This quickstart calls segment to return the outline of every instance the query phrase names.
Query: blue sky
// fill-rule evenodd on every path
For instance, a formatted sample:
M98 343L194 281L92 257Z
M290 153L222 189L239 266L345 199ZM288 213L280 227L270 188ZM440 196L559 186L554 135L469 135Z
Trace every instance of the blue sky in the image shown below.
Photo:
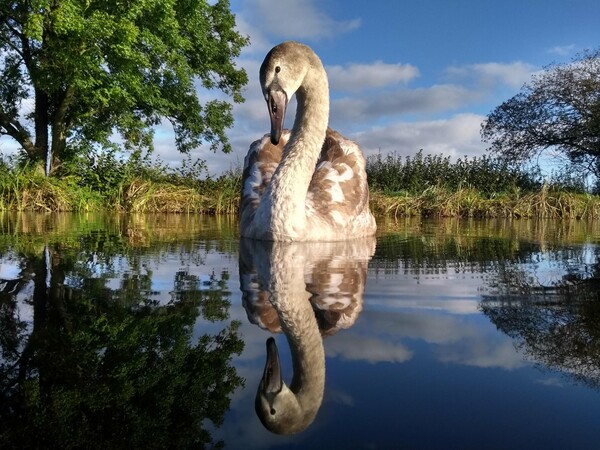
M359 143L366 154L395 152L402 155L410 155L422 148L425 153L446 154L454 157L481 155L487 146L480 141L479 129L481 122L494 107L516 94L535 72L552 62L567 62L579 51L600 47L600 3L596 0L467 0L371 1L347 0L231 0L239 31L250 38L252 44L243 50L237 64L248 71L249 83L245 90L246 103L234 106L235 123L229 134L234 150L232 154L212 153L207 149L198 149L191 157L206 159L211 174L241 166L249 144L269 130L267 110L258 81L258 69L265 55L271 47L285 40L298 40L311 46L321 58L329 74L332 99L330 125ZM164 161L176 165L183 158L175 149L171 129L166 125L157 130L155 138L156 153ZM0 142L0 151L11 152L16 145L4 137ZM213 98L220 93L200 92L201 99ZM293 112L289 111L288 126L293 121Z
M241 164L249 143L269 130L267 111L257 79L258 69L267 51L279 42L290 39L306 42L319 54L329 74L332 100L330 122L339 132L358 141L366 154L394 152L404 155L413 154L421 148L427 153L444 153L455 157L482 154L486 147L479 135L480 123L493 108L518 92L531 75L549 63L569 61L578 51L600 46L600 2L589 0L562 1L526 0L481 1L422 0L418 1L348 0L300 1L284 0L231 0L240 31L250 37L251 45L244 50L239 62L248 72L250 80L245 93L246 103L235 107L236 123L230 134L235 150L233 155L208 155L209 166L218 171L229 165ZM294 114L288 114L289 125Z

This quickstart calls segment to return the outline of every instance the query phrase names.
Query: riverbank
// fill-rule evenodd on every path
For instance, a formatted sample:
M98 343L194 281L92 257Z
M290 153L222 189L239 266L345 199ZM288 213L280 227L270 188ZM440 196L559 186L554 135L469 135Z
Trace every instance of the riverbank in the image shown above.
M600 196L588 193L576 173L566 172L548 180L543 180L535 170L511 166L487 157L450 161L449 157L424 155L419 151L414 157L385 156L377 155L368 159L367 166L371 194L370 203L374 215L386 217L409 217L548 218L594 220L600 219ZM131 213L176 213L218 215L237 215L241 182L241 170L231 170L218 177L211 177L202 172L202 165L185 164L179 169L171 169L139 159L124 162L112 158L96 161L93 167L83 164L62 175L47 177L38 170L0 164L0 211L77 212L109 211Z
M412 217L416 216L431 217L528 218L579 219L587 220L600 219L600 196L588 194L552 190L546 184L538 191L525 193L518 191L486 195L473 189L466 188L455 191L451 191L441 188L430 188L418 195L410 194L404 194L396 195L373 191L371 197L371 207L375 214L396 217Z
M193 187L172 182L160 182L135 178L120 188L115 195L108 196L79 185L75 177L61 179L37 175L7 183L0 184L0 211L92 211L111 210L115 212L221 214L236 215L238 210L240 178L231 174L218 179L204 181ZM575 193L553 189L545 183L538 191L524 192L518 189L509 192L487 193L468 187L453 190L443 187L429 186L420 193L400 192L386 192L380 189L371 188L371 209L377 216L404 217L476 217L487 218L500 217L531 218L600 219L600 196L583 193Z

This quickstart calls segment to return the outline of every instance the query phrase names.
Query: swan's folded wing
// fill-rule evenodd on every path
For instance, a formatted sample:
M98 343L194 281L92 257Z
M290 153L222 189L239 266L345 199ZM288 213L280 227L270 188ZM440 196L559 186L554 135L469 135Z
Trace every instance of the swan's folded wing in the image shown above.
M312 210L316 216L328 218L332 223L341 227L361 216L368 213L369 192L365 167L366 161L357 143L345 138L335 131L328 129L325 141L310 184L307 197L307 214Z

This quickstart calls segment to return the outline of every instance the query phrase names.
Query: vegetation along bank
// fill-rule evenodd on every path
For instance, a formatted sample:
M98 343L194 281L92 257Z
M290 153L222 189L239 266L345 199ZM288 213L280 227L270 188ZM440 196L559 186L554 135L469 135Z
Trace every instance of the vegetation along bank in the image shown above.
M232 104L244 101L243 90L248 81L246 72L235 63L249 40L238 32L228 0L175 2L162 9L145 0L97 3L82 8L80 1L68 0L39 4L18 0L11 0L0 6L0 137L17 145L21 152L12 158L0 152L0 210L33 211L88 211L104 209L125 212L162 212L220 214L237 214L241 168L211 177L204 161L182 156L183 164L176 169L151 160L156 126L171 123L177 148L184 156L201 147L227 152L232 149L227 130L234 126ZM481 124L481 139L489 145L489 156L451 161L448 157L401 149L411 157L388 154L369 156L368 167L372 210L378 215L397 216L539 217L555 218L598 219L600 209L600 49L584 51L567 64L553 64L540 71L517 94L494 109ZM549 151L563 160L554 173L543 177L534 163ZM198 85L215 97L199 98Z

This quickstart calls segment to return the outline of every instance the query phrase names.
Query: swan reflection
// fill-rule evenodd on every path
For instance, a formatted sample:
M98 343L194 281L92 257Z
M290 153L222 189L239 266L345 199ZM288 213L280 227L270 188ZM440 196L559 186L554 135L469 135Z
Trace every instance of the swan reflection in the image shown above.
M293 434L303 430L312 423L322 403L325 379L325 355L322 338L353 325L362 309L362 302L368 264L375 250L375 237L329 243L281 243L242 239L240 246L240 275L243 305L251 322L273 333L282 332L286 335L291 351L293 366L293 377L289 387L282 379L278 351L275 341L271 336L267 341L267 359L263 375L258 388L255 403L257 415L268 430L278 434Z

